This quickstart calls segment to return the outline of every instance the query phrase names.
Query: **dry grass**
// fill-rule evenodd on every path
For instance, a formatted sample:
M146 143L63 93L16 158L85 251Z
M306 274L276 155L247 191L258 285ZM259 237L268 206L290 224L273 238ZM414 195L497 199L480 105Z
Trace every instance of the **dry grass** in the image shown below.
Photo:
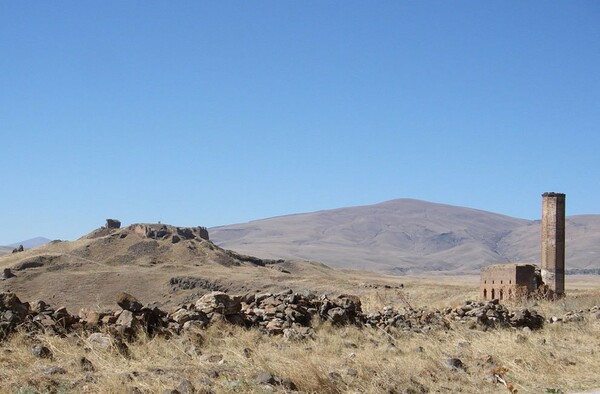
M169 339L141 337L129 345L130 355L125 357L114 347L103 349L87 347L84 335L65 338L43 335L32 338L19 334L0 344L0 393L122 393L137 389L145 393L161 393L178 387L186 379L200 392L290 392L289 386L266 386L255 379L263 371L281 379L288 379L296 385L298 391L313 393L508 393L506 385L492 382L492 372L496 372L520 393L567 392L581 391L600 387L600 358L597 353L600 342L600 321L587 314L588 319L579 323L547 325L543 330L531 333L509 329L482 331L469 329L464 325L454 325L452 330L422 334L351 327L335 328L325 324L318 326L314 338L298 342L289 342L280 337L267 337L256 331L218 323L196 336ZM454 306L477 294L472 285L455 281L446 286L424 280L412 279L406 290L386 289L371 289L361 292L365 310L376 310L387 304L401 309L405 305L400 296L406 296L413 306ZM534 306L546 316L561 316L569 310L584 310L600 303L600 290L583 286L579 289L571 288L570 297L555 303L539 302ZM30 349L35 343L42 343L53 351L54 359L42 359L32 356ZM465 370L451 370L443 361L450 357L457 357L465 364ZM84 371L78 361L84 356L94 365L95 371ZM64 373L49 374L44 369L50 366L64 367ZM510 307L533 306L534 300ZM207 360L212 355L221 355L221 359Z

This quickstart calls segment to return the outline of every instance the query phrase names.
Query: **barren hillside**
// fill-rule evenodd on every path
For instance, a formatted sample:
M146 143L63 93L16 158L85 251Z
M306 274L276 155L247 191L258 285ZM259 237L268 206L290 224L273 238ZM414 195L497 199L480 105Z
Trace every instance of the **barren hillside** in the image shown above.
M75 308L92 305L101 307L114 305L114 295L122 290L134 294L143 302L156 302L168 306L195 299L209 290L224 290L241 293L268 289L275 290L290 287L293 282L295 288L326 289L328 283L335 278L343 281L344 275L321 264L297 261L267 261L225 250L202 238L198 228L180 228L162 225L132 225L126 228L114 229L101 228L73 242L55 241L34 249L0 257L0 269L10 268L14 276L0 282L1 290L11 290L28 300L43 299L58 305L65 305Z
M374 205L347 208L278 217L241 224L210 228L212 240L220 246L241 252L268 258L291 258L320 261L335 267L379 270L396 273L413 273L443 271L459 273L475 273L485 265L514 261L538 262L540 232L539 221L524 220L478 210L407 199L400 199ZM600 215L570 216L567 221L567 248L568 268L600 267Z

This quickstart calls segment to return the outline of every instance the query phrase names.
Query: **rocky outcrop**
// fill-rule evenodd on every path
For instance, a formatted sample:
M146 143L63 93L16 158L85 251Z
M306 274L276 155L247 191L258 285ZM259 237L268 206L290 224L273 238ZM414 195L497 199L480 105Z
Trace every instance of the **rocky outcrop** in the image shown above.
M105 227L108 229L118 229L121 227L121 223L119 220L115 219L106 219L106 223Z

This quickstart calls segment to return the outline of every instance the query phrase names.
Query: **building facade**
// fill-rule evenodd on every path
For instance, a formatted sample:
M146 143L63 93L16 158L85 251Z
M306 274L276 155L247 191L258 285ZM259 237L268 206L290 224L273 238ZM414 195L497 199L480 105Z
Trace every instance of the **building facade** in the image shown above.
M540 284L539 274L536 274L536 266L531 264L523 264L513 263L511 264L501 264L485 267L481 270L480 281L480 297L484 300L490 300L497 299L502 301L514 299L528 295L535 291Z

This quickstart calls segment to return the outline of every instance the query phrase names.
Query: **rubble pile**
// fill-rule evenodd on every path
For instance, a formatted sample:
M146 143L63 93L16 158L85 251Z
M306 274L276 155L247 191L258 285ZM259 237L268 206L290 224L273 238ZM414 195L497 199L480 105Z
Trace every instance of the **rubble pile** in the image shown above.
M442 329L446 329L450 328L449 322L441 311L437 310L432 310L405 308L403 311L396 311L390 306L385 306L381 312L371 313L366 316L366 327L376 327L384 329L393 327L398 328L404 331L422 332L427 333L433 328Z
M218 291L213 291L199 298L195 303L183 305L169 313L153 305L144 306L130 294L120 292L115 299L120 308L116 311L98 311L83 309L76 315L72 315L63 307L55 309L42 301L22 302L13 292L0 292L0 340L18 329L27 332L48 332L63 335L73 331L108 332L120 338L129 338L141 330L153 335L179 335L192 330L205 329L211 322L222 321L250 328L256 328L269 335L281 335L289 339L303 339L313 334L312 329L315 322L330 322L333 326L352 325L369 328L389 329L425 333L433 329L450 329L453 324L469 324L469 327L486 329L498 327L541 329L547 320L534 310L524 309L512 312L496 301L478 302L468 301L459 307L436 310L405 308L397 311L389 305L379 312L366 314L362 312L360 299L356 296L342 295L337 298L297 293L288 290L278 293L261 293L237 296ZM587 312L600 319L600 305L586 311L568 312L562 317L551 316L548 323L583 321Z
M317 318L323 321L329 321L334 325L361 324L363 320L360 302L355 296L342 296L332 300L325 296L317 297L313 295L299 294L288 290L275 294L271 293L251 294L244 296L231 296L225 293L216 291L207 294L200 298L195 304L183 306L170 315L171 321L168 328L177 332L189 325L204 326L214 319L223 319L231 323L249 327L256 327L268 334L307 335L313 319Z
M446 316L455 321L463 323L473 323L485 327L513 327L517 328L528 327L532 329L542 329L545 320L543 316L539 315L536 311L523 308L517 312L510 311L496 300L481 302L468 301L463 305L456 308L447 308L445 311Z

